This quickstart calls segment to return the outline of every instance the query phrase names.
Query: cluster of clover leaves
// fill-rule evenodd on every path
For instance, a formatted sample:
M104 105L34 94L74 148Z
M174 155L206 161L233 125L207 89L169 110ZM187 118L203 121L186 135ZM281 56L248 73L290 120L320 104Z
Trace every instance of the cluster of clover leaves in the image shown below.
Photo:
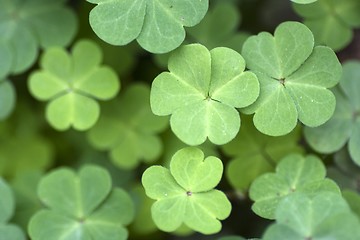
M234 158L226 173L233 187L242 191L249 190L253 211L261 217L275 221L263 235L263 240L294 239L360 239L360 221L352 209L357 204L347 203L336 183L326 177L325 167L319 158L313 155L287 154L301 151L291 139L299 139L296 127L300 121L305 127L305 137L312 148L327 154L337 151L347 143L349 154L355 162L359 163L360 110L359 85L354 79L359 75L360 64L354 61L344 65L344 72L333 50L342 48L351 40L352 28L360 25L360 21L352 9L358 9L359 3L354 0L346 0L346 12L333 0L293 0L295 10L305 19L304 24L297 22L284 22L277 27L273 35L267 32L248 37L242 47L214 47L217 43L197 43L180 46L185 38L185 27L195 26L204 18L209 6L209 0L86 0L96 6L90 11L89 22L95 33L106 42L116 45L125 45L136 40L141 47L152 53L165 53L173 51L168 61L168 69L154 79L150 88L141 84L130 85L121 97L103 106L101 115L99 100L112 100L120 90L120 81L115 71L103 64L101 48L90 40L80 40L74 44L69 52L63 48L69 44L77 28L74 13L64 5L64 1L37 0L33 1L6 1L0 15L7 23L0 26L0 30L5 33L0 38L0 66L0 119L5 118L14 106L15 93L12 84L5 78L10 74L17 74L26 70L36 61L38 48L44 49L38 69L30 74L28 85L31 95L40 101L48 101L46 108L46 119L53 128L62 131L72 128L87 132L88 141L95 149L108 151L112 162L120 168L133 169L139 165L141 160L149 164L160 157L163 146L157 134L164 131L169 122L172 131L186 146L172 155L167 168L159 165L148 167L141 176L146 195L151 199L151 218L161 231L172 232L184 227L205 234L213 234L221 231L221 222L231 214L231 203L222 191L215 189L223 175L223 161L216 156L206 156L199 145L209 142L223 147L224 153ZM99 166L85 165L77 171L67 168L54 169L39 179L37 195L42 205L31 218L28 227L29 236L34 240L63 239L126 240L129 232L125 227L135 219L135 207L132 199L126 191L113 185L109 172ZM12 239L25 239L24 235L19 228L7 223L13 214L14 202L11 190L0 178L0 235ZM255 149L263 145L255 155L235 140L240 136L247 137ZM219 34L218 41L233 46L235 41L225 42L237 26L230 26ZM343 32L341 39L331 38L333 28L324 33L318 27L328 25ZM259 165L239 182L235 169L242 171L252 165ZM204 35L189 32L194 39L202 40L202 36L216 31L200 25ZM287 151L275 151L271 144L288 144ZM243 130L242 122L250 122L255 128ZM240 240L244 238L234 236L221 238L221 240ZM262 137L251 139L252 135L260 133ZM276 169L274 173L259 174ZM240 113L254 117L240 117ZM41 4L46 7L35 10ZM277 143L272 137L280 137ZM246 162L243 158L251 156ZM216 21L215 17L207 21Z

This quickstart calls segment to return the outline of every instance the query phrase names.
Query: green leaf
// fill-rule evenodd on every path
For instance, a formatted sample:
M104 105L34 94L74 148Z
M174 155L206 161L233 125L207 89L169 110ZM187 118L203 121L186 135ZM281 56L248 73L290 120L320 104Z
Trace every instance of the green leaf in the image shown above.
M22 1L6 1L0 11L1 20L0 21L0 31L3 33L0 38L0 53L7 52L4 56L6 62L11 63L10 67L7 63L5 67L0 61L0 76L4 76L10 73L20 73L28 69L35 61L37 57L38 47L47 48L53 46L66 46L71 42L75 35L77 30L77 21L74 12L69 8L65 6L64 1L57 1L40 0L23 3Z
M232 186L237 190L244 192L248 189L250 185L255 178L266 172L272 171L279 160L290 153L301 153L304 151L298 143L300 139L301 129L297 128L287 135L279 137L273 137L265 135L258 131L254 126L250 117L244 116L243 118L243 123L239 133L231 142L222 146L222 149L231 159L226 168L226 176Z
M326 122L333 114L335 107L335 97L327 88L335 86L339 81L341 74L341 66L335 54L330 48L322 46L318 46L314 48L314 42L312 32L304 25L297 22L284 22L277 27L273 36L268 33L263 32L255 36L250 37L244 44L242 54L246 61L248 68L257 74L260 84L260 94L258 99L251 105L242 111L248 114L255 113L253 121L258 130L268 135L275 136L285 135L294 129L298 119L307 126L313 127L318 126Z
M348 142L348 150L352 159L356 164L360 165L360 153L359 149L360 139L360 99L359 95L360 87L359 81L360 67L360 61L348 61L343 66L343 74L338 88L333 89L337 102L335 112L332 118L322 126L315 128L305 128L304 131L305 137L310 146L321 153L332 153L339 150Z
M89 165L81 168L77 175L72 171L66 168L55 170L44 177L40 182L38 188L38 194L42 202L47 208L36 213L31 219L28 227L30 236L34 239L44 240L52 238L73 240L82 239L101 239L105 238L110 240L127 239L128 234L126 229L122 226L130 224L134 216L134 207L131 199L125 191L117 188L111 190L111 179L107 171L99 167Z
M149 102L150 90L148 86L143 84L135 84L128 87L121 99L108 105L99 121L89 132L88 137L92 145L98 149L109 151L111 160L119 167L126 169L133 169L139 164L141 160L149 163L155 160L161 155L162 149L162 143L160 139L156 134L164 130L167 126L168 118L161 118L154 115L151 111Z
M187 227L204 234L212 234L220 231L221 227L220 221L228 217L231 210L231 205L223 192L213 189L220 181L222 173L222 163L220 159L211 156L204 159L204 154L199 148L189 147L180 150L174 154L170 164L170 170L160 166L153 166L147 169L143 174L142 179L142 183L148 196L156 201L151 208L152 216L155 223L161 230L168 232L174 231L184 223Z
M88 166L81 169L78 176L71 169L61 169L53 171L44 177L39 184L38 189L38 194L43 204L49 208L59 211L68 216L78 218L83 218L88 215L104 200L111 190L111 179L107 172L101 168L93 166Z
M280 201L285 197L294 193L295 192L301 192L315 194L322 191L331 191L339 194L340 191L337 185L329 179L325 178L326 171L322 162L316 157L311 155L304 157L297 154L292 154L283 158L277 166L276 169L276 173L267 173L257 178L250 187L249 194L250 198L255 202L252 207L252 210L258 215L264 218L274 219L275 211Z
M360 5L359 1L355 0L334 1L332 0L322 0L309 4L293 4L294 8L297 13L304 18L304 24L308 26L313 33L317 44L327 45L337 51L345 48L352 40L353 36L352 27L360 27L360 15L359 13Z
M355 213L360 220L360 197L358 193L350 190L344 190L343 192L342 190L343 197L347 202L353 213Z
M10 219L14 212L15 206L13 194L11 189L7 184L1 177L0 179L0 196L1 194L0 203L0 223L4 223L8 221Z
M189 145L198 145L204 142L208 138L213 143L220 145L228 142L235 137L240 127L240 118L238 113L235 108L241 108L249 105L254 102L258 95L259 91L259 84L255 75L247 70L244 73L245 65L244 59L236 52L227 48L216 48L210 51L200 44L193 44L182 47L173 53L169 61L169 72L164 72L157 76L152 84L150 100L152 111L157 115L163 116L171 114L170 124L173 131L182 141Z
M18 226L11 224L6 225L2 224L0 224L0 233L1 239L8 240L25 240L26 238L23 232Z
M2 120L9 116L13 110L15 106L16 99L16 95L15 90L13 85L10 81L4 80L0 80L0 120ZM1 57L1 52L0 55Z
M178 47L183 41L185 37L185 33L184 26L189 27L196 25L204 16L208 8L208 0L184 1L171 1L165 0L155 1L135 0L137 1L127 0L116 0L112 1L100 0L86 0L97 5L90 13L89 18L90 24L94 31L100 38L109 43L115 45L124 45L136 39L141 46L148 51L154 53L163 53L168 52Z
M88 40L81 40L73 47L71 57L63 48L52 48L46 51L41 60L42 70L32 73L29 80L29 88L32 95L36 98L43 101L51 100L46 109L46 117L49 123L57 130L66 130L72 126L78 130L87 130L95 124L100 114L100 108L98 104L94 99L105 100L113 98L118 92L120 88L120 82L115 72L110 68L103 66L98 66L103 58L100 50L96 44Z
M279 203L279 205L276 211L276 224L271 225L267 230L263 238L265 240L292 239L311 239L315 240L328 239L356 239L360 237L360 231L359 229L360 223L356 216L352 214L345 200L340 195L329 192L323 192L317 195L311 196L301 193L297 193L287 197Z

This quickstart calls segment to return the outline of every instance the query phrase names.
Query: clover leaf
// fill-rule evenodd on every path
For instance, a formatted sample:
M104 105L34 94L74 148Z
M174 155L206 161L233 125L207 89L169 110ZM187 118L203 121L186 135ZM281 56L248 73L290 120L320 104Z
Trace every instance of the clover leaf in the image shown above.
M134 214L134 207L132 201L127 193L123 190L119 188L112 189L111 178L107 171L100 167L88 165L81 168L78 174L71 170L66 168L57 169L49 173L43 177L38 186L38 196L46 208L36 213L31 219L28 227L31 238L39 240L52 239L69 239L73 240L82 239L91 239L98 240L105 239L114 240L127 239L128 234L124 226L128 224L132 221Z
M360 222L356 215L351 212L349 207L344 199L340 195L330 192L322 192L321 194L309 195L302 193L296 193L283 199L276 210L276 223L270 226L264 234L263 240L274 240L285 239L300 240L309 239L313 240L332 239L351 240L360 238Z
M232 186L237 190L242 192L247 191L252 181L254 181L257 177L266 172L272 171L279 160L290 153L302 153L304 152L303 148L299 145L301 129L297 128L287 135L279 137L273 137L265 135L258 131L254 126L251 118L246 116L243 118L243 125L235 139L221 147L224 153L232 158L226 167L226 176Z
M92 42L88 40L83 40L76 43L72 50L71 57L63 48L52 48L47 50L41 58L41 63L42 70L32 73L29 80L29 88L32 95L39 100L45 101L49 100L46 110L46 118L53 127L58 130L66 130L72 126L78 130L85 130L94 125L98 118L100 113L100 109L99 104L93 99L107 100L113 98L119 90L120 86L119 80L115 72L111 69L105 66L98 66L101 62L102 58L101 50Z
M168 52L178 47L183 41L185 37L185 33L184 26L189 27L193 26L199 23L206 13L208 8L208 0L177 0L173 1L161 0L153 0L149 1L145 0L115 0L111 1L103 0L86 0L89 2L97 5L90 13L89 18L90 24L94 31L100 38L109 43L115 45L124 45L136 39L139 44L146 50L153 53L163 53Z
M14 213L15 207L14 199L13 194L11 189L4 180L0 177L0 197L1 195L0 202L0 238L6 240L4 239L15 240L25 240L25 236L21 229L17 226L12 224L7 223Z
M148 86L143 84L135 84L128 87L120 100L109 105L97 124L90 130L88 136L89 140L94 147L101 150L106 150L110 152L110 157L114 164L121 168L130 169L135 168L142 160L149 163L155 160L161 155L162 149L162 143L160 139L156 134L162 131L168 126L168 122L167 118L162 118L154 115L151 111L149 102L150 90Z
M173 131L178 138L189 145L198 145L204 142L208 138L213 143L221 145L228 142L235 137L240 127L240 118L239 114L235 108L240 108L245 107L254 102L259 93L259 84L256 77L252 72L244 71L245 67L245 62L241 55L233 50L222 47L216 48L210 51L200 44L191 44L180 48L174 52L169 60L168 68L170 72L164 72L157 76L152 84L150 100L152 111L157 115L163 116L171 114L170 124Z
M332 180L325 178L326 173L324 165L319 158L311 155L304 157L298 154L290 154L282 159L276 168L276 173L267 173L257 178L250 187L249 194L250 197L254 202L252 209L256 214L264 218L274 219L275 211L280 201L290 194L297 192L316 194L322 191L331 191L339 194L340 192L339 188Z
M308 26L313 33L317 44L323 44L327 45L335 50L340 50L347 46L351 41L353 37L353 32L351 28L360 27L360 16L359 12L360 6L360 2L356 0L332 1L334 0L323 0L308 4L293 4L294 8L297 13L304 18L304 24Z
M338 151L347 143L347 147L351 157L356 164L360 166L360 98L358 93L360 92L360 61L348 61L343 66L343 74L338 87L334 91L337 101L335 112L331 119L322 126L315 128L305 128L304 131L305 137L310 146L321 153L332 153Z
M6 80L1 80L0 78L0 120L2 120L9 116L13 110L15 106L16 96L15 90L13 85L10 81ZM1 52L0 55L1 57Z
M74 12L69 8L65 6L65 0L55 1L40 0L36 1L9 1L3 2L0 11L0 32L2 33L0 37L0 54L3 58L0 61L0 76L4 76L10 73L20 73L28 69L35 61L37 57L38 47L45 48L53 46L65 46L69 44L75 36L77 28L77 21Z
M156 201L151 208L152 217L156 225L162 230L167 232L171 232L176 230L183 224L196 231L206 234L212 234L220 231L221 227L220 221L228 217L231 210L231 205L224 193L213 188L218 184L221 178L223 170L223 166L221 160L215 157L211 156L204 159L204 154L200 149L193 147L189 147L180 150L174 154L170 164L170 170L161 166L153 166L147 169L143 174L142 179L142 183L148 196Z
M341 66L334 52L330 48L323 46L316 46L314 49L314 40L311 31L303 24L296 22L284 22L277 27L273 36L265 32L260 33L256 36L249 37L244 44L242 54L246 61L248 68L256 73L260 83L260 95L256 102L243 110L243 112L248 114L255 113L253 120L255 125L258 130L268 135L275 136L285 135L294 129L298 120L307 126L313 127L318 126L326 122L333 114L335 107L335 98L331 91L327 89L337 84L341 75Z

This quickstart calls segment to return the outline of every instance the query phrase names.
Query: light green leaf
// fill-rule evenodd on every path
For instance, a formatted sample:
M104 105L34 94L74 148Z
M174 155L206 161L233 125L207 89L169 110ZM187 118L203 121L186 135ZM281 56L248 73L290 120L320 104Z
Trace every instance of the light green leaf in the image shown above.
M18 226L11 224L6 225L0 224L0 233L1 239L8 240L24 240L26 239L25 235L21 229Z
M222 164L220 159L213 157L208 157L204 160L204 156L201 150L189 147L182 149L175 153L170 163L170 170L160 166L153 166L147 169L143 174L142 179L142 183L148 196L156 201L153 205L151 210L153 219L156 225L163 231L172 232L184 224L194 230L206 234L212 234L220 231L221 225L220 220L227 218L231 210L231 205L224 194L220 191L212 189L220 180L222 172Z
M131 199L125 191L121 189L111 189L111 178L107 171L99 167L93 166L83 166L77 175L72 171L66 168L55 170L44 177L39 184L38 189L38 194L42 202L48 209L42 210L36 213L31 219L28 227L30 236L34 239L43 240L51 238L70 240L97 239L102 239L104 238L112 240L126 240L128 235L127 230L122 226L130 224L134 216L134 207Z
M301 193L297 193L287 197L280 202L276 212L276 217L277 223L269 228L265 233L263 240L288 239L304 239L308 238L316 240L327 239L355 239L360 237L359 225L360 223L354 214L352 214L345 200L340 195L329 192L323 192L317 195L311 196Z
M160 139L156 134L164 130L167 126L168 118L162 118L154 115L151 111L149 102L150 90L148 86L143 84L135 84L128 87L119 101L115 101L104 107L104 112L99 121L89 132L88 137L90 142L95 148L109 151L111 160L119 167L126 169L131 169L137 167L141 160L149 163L155 160L161 155L162 147L162 143Z
M13 194L11 189L7 184L1 177L0 179L0 196L1 194L0 203L0 224L3 223L7 222L10 219L14 212L15 206Z
M103 66L98 66L103 58L100 50L95 43L87 40L82 40L74 45L71 57L63 48L52 48L45 52L41 60L42 70L32 73L29 80L29 88L32 95L39 100L51 100L47 106L46 115L48 121L56 130L66 130L71 127L73 127L78 130L87 130L95 124L100 114L100 108L98 104L94 99L107 100L113 98L118 92L120 88L120 82L115 72L110 68Z
M294 4L294 9L298 14L304 18L304 24L308 26L313 33L317 44L323 44L328 46L337 51L346 47L351 41L353 37L352 28L360 26L360 15L359 13L360 5L359 1L355 0L334 1L332 0L323 0L308 4Z
M318 126L326 122L333 114L335 107L335 99L332 93L327 89L337 84L341 75L341 66L334 52L329 48L322 46L318 46L314 48L314 42L312 32L304 25L297 22L284 22L277 27L273 36L268 33L263 32L255 36L250 37L244 44L242 53L247 63L248 68L256 73L259 79L260 85L260 94L258 99L250 106L241 111L248 114L255 113L254 118L254 123L257 129L268 135L275 136L285 135L294 129L298 119L304 124L308 126Z
M10 73L20 73L28 69L36 60L39 46L43 48L47 48L53 46L65 46L69 44L74 37L77 30L77 20L73 11L69 8L65 6L64 1L52 1L42 0L22 3L22 1L6 1L0 11L1 18L0 25L0 31L3 33L0 38L0 53L4 48L8 50L4 56L11 66L6 65L6 72L0 62L0 76L8 75Z
M244 192L248 190L249 186L254 179L262 174L273 170L276 163L285 156L291 153L301 153L304 151L298 143L300 139L300 128L297 128L287 135L279 137L273 137L265 135L258 131L254 126L250 117L244 116L243 119L243 123L239 133L232 141L221 147L225 154L232 158L227 165L226 172L226 176L232 186L237 190Z
M173 1L165 0L155 1L135 0L137 1L125 0L117 0L113 1L101 0L89 0L87 1L98 5L90 12L89 18L90 24L95 32L100 38L109 43L115 45L124 45L136 39L143 48L153 53L163 53L168 52L178 47L183 41L185 37L185 33L184 26L189 27L196 25L204 16L208 8L208 0L200 0L192 1L188 0L178 1Z
M4 80L0 80L0 120L2 120L9 116L13 110L15 106L16 99L16 95L15 90L12 83L10 81ZM0 55L1 57L1 52Z
M360 66L360 62L356 61L348 61L343 66L343 74L338 88L334 88L333 91L336 97L337 102L335 112L331 119L322 126L315 128L304 128L305 137L310 146L321 153L332 153L339 150L341 148L348 142L348 148L350 155L355 163L359 165L360 163L360 154L359 150L360 138L360 125L359 116L360 108L358 92L360 91L359 72Z
M89 215L108 195L111 189L111 179L108 173L102 168L94 166L85 166L80 171L78 177L72 170L64 168L53 171L44 177L39 184L38 189L38 194L44 205L52 209L62 212L62 214L77 218L83 218Z
M350 190L345 190L343 191L342 192L343 198L346 200L353 213L357 215L358 218L360 218L360 197L358 193Z
M249 193L250 198L255 202L252 207L252 210L261 217L270 219L274 219L275 211L280 201L286 196L295 192L302 192L315 194L320 191L331 191L339 194L340 192L338 186L332 181L328 179L325 179L325 168L321 161L317 157L310 155L306 157L296 154L292 154L283 158L276 168L276 173L267 173L255 179L250 188Z
M208 137L211 142L217 144L224 144L234 138L240 127L240 118L235 108L241 108L250 105L257 98L259 91L259 84L255 75L250 72L244 72L245 66L244 60L239 54L232 50L227 48L216 48L210 51L200 44L193 44L182 47L173 53L169 61L169 72L161 73L153 82L151 92L150 100L152 111L156 114L162 116L172 114L170 121L171 127L174 133L183 141L189 145L198 145L204 142Z

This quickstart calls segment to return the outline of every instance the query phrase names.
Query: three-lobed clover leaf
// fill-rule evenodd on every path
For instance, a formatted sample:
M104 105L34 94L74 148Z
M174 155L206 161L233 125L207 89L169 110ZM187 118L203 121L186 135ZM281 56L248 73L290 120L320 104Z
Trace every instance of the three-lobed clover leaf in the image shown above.
M108 108L104 108L104 113L100 118L98 123L89 131L88 138L92 145L97 149L109 151L110 157L114 164L125 169L134 169L142 161L149 163L157 159L161 154L163 149L161 140L157 134L164 130L168 125L168 119L156 116L151 112L149 100L150 96L150 90L148 86L143 84L135 84L128 87L120 100L109 104Z
M78 130L86 130L93 126L96 122L100 114L100 108L98 102L94 99L107 100L113 98L118 92L120 88L120 83L116 74L112 69L105 66L99 66L102 60L102 56L100 48L94 43L88 40L83 40L76 43L72 50L72 55L68 54L65 49L56 47L47 50L42 57L40 63L42 70L32 73L29 80L29 88L32 95L36 98L43 101L49 100L46 110L46 118L53 127L58 130L66 130L72 126Z
M331 91L327 89L336 85L341 77L341 65L332 49L324 46L318 46L314 47L314 39L310 30L303 24L296 22L284 22L277 27L273 36L266 32L262 32L257 35L248 38L243 47L242 54L247 63L247 67L257 75L260 83L260 94L258 99L251 105L242 111L248 114L255 113L253 120L255 125L258 130L268 135L275 136L285 135L294 129L297 124L298 120L307 126L313 127L318 126L326 122L333 114L335 107L335 98Z
M0 120L2 120L9 116L13 110L15 106L16 96L15 90L13 85L10 81L6 80L1 80L1 77L0 80ZM1 52L0 55L1 57Z
M17 226L13 224L9 224L7 223L10 219L14 213L15 207L15 203L13 194L11 189L5 181L0 177L0 232L0 239L9 240L25 240L25 236L21 229Z
M274 219L275 210L281 200L295 192L302 192L312 194L316 194L323 191L331 191L340 194L339 188L332 180L325 178L326 172L324 165L319 158L311 155L304 157L298 154L290 154L282 159L276 167L276 173L267 173L257 178L250 187L249 194L250 197L254 202L252 209L256 214L264 218Z
M128 224L132 221L134 214L134 208L132 200L126 192L119 188L112 188L111 178L107 171L100 167L92 165L82 166L77 175L72 169L63 168L52 171L43 177L38 186L37 192L41 201L46 208L38 212L31 218L28 229L31 238L39 240L56 239L72 240L89 239L100 240L105 239L114 240L127 239L128 233L124 226Z
M338 151L347 143L347 148L351 157L356 164L360 166L360 99L359 95L360 89L360 61L348 61L343 66L343 74L337 89L336 87L333 91L336 97L337 101L335 112L331 119L323 125L315 128L305 128L304 131L305 137L310 146L321 153L332 153Z
M241 119L243 119L242 127L236 137L230 142L221 147L224 153L231 158L230 162L226 165L226 176L232 186L237 190L243 192L247 191L250 185L257 177L266 172L272 171L279 160L290 153L301 153L305 151L303 149L299 144L301 132L299 127L285 136L275 137L265 135L258 131L254 126L251 117L246 116Z
M360 238L360 222L356 215L352 213L348 205L341 195L330 192L322 192L315 195L311 195L302 193L296 193L283 199L279 204L276 210L275 219L276 217L276 223L271 225L266 231L262 239L265 240L277 240L282 239L301 240L308 239L315 240L332 239L351 240Z
M168 67L170 72L164 72L157 76L152 84L150 100L152 110L154 114L162 116L171 115L170 124L175 135L188 145L198 145L204 142L208 138L212 143L219 144L225 144L235 137L240 127L240 117L236 108L246 107L255 101L259 93L259 83L254 73L245 70L245 62L241 55L231 49L222 47L212 49L211 51L199 44L190 44L182 47L176 50L169 59Z
M337 51L342 49L350 43L353 37L353 32L352 28L360 27L360 2L357 0L345 0L341 1L325 0L320 0L311 4L294 4L294 9L298 14L304 18L304 24L308 26L313 33L317 44L325 44Z
M175 153L170 163L170 170L161 166L153 166L147 169L143 174L142 179L142 183L148 196L156 201L151 208L152 217L156 225L162 230L167 232L171 232L176 230L183 224L196 231L206 234L212 234L220 231L221 227L220 221L228 217L231 210L231 205L225 194L219 190L213 189L219 182L221 178L223 170L223 166L221 160L215 157L211 156L204 159L204 154L200 149L193 147L189 147L180 150Z
M175 0L171 1L165 0L115 0L111 1L105 0L86 0L89 2L97 5L90 13L89 18L90 24L94 31L100 38L109 43L115 45L124 45L136 39L139 44L146 50L153 53L163 53L168 52L176 48L184 41L185 35L184 26L189 27L198 24L205 15L208 9L208 0Z
M2 1L0 11L0 32L2 33L0 37L0 78L11 73L21 73L30 67L36 60L38 52L38 45L42 48L47 48L53 46L65 46L69 44L76 34L77 26L77 20L73 11L69 8L65 6L65 0L54 1L44 0L38 0L36 1Z

